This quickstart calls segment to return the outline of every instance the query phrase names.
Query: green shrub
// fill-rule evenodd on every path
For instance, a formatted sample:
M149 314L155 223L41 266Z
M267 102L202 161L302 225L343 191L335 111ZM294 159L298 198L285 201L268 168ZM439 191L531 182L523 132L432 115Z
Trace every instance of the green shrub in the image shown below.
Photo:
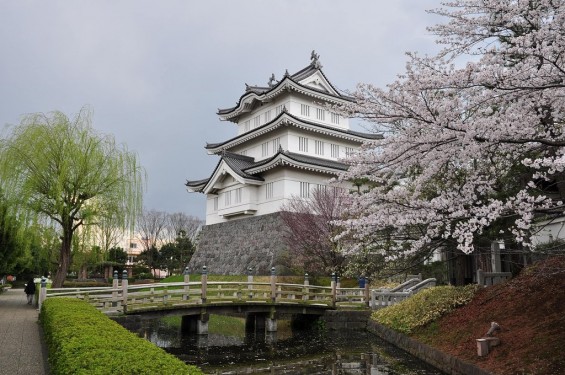
M432 288L426 289L397 304L378 310L372 314L372 319L399 332L410 334L415 328L424 326L432 322L452 310L469 302L473 297L478 288L478 285L468 285L464 287L446 286L439 286Z
M64 286L66 288L77 288L96 287L107 287L112 285L111 282L88 281L87 281L65 281Z
M44 330L49 353L49 361L52 374L82 374L86 375L125 374L131 375L156 374L182 374L199 375L203 374L197 367L190 366L149 342L137 336L110 319L87 303L78 299L66 298L49 298L43 303L40 320Z

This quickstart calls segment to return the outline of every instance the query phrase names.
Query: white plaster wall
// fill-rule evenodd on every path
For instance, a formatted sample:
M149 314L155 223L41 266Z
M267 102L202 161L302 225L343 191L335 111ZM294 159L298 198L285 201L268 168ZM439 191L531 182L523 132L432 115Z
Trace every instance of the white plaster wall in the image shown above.
M532 243L534 246L540 244L547 243L558 239L565 240L565 216L554 220L550 222L546 221L541 222L535 225L540 229L533 235L532 239Z
M346 146L355 150L359 148L358 143L332 137L317 133L310 132L291 127L283 127L275 131L256 138L246 143L231 148L230 151L241 155L243 151L246 156L252 157L257 161L263 160L268 158L275 154L278 150L273 150L272 142L275 138L279 138L282 148L289 151L327 159L336 160L346 157ZM308 152L302 152L299 148L299 137L303 137L308 138ZM324 153L322 155L316 154L315 141L317 140L323 142ZM331 144L335 144L339 146L339 157L332 157L331 152ZM262 157L262 144L268 142L269 153L266 157Z
M290 102L288 108L290 113L297 117L302 118L308 121L322 124L324 125L341 129L349 129L349 119L345 117L340 117L340 121L338 125L331 122L331 116L330 111L325 110L325 118L323 121L318 119L317 118L316 108L323 108L324 104L320 100L316 100L310 97L305 96L301 96L295 95L290 98ZM303 104L310 106L310 111L309 116L301 115L301 105Z
M263 103L263 105L257 109L250 113L242 115L239 120L237 125L238 127L238 136L257 127L255 124L254 119L259 116L259 126L261 126L270 121L271 121L278 115L276 111L278 106L286 106L288 110L289 102L288 95L280 95L277 99L271 102L267 103ZM265 117L265 113L270 111L270 120L266 121ZM245 125L246 121L250 121L249 126L249 130L245 131Z
M255 186L245 186L243 190L243 198L240 205L234 203L234 193L232 193L232 205L229 206L230 212L240 210L249 207L250 203L256 209L255 216L278 212L282 204L291 199L300 195L300 182L309 182L312 191L318 185L328 185L331 178L328 174L313 173L303 170L278 168L264 174L265 182L263 185ZM207 210L206 225L247 217L246 215L225 218L218 215L219 212L213 212L213 200L214 196L209 195L207 201ZM223 191L218 194L218 207L220 212L226 209L224 203L224 199ZM271 182L273 183L273 194L272 198L266 199L266 184ZM242 185L234 185L225 190L231 192Z
M346 157L346 147L352 148L353 150L357 150L360 146L358 143L345 140L338 138L331 137L317 133L308 132L293 128L288 133L288 150L292 152L303 154L311 156L334 160L337 160ZM306 152L300 151L299 138L304 137L308 139L308 151ZM316 153L316 140L323 142L324 153L321 155ZM331 152L331 144L339 145L339 157L332 157Z
M283 127L262 136L257 137L250 141L236 146L228 150L231 152L248 156L253 158L258 161L272 157L279 149L273 149L273 140L279 137L280 144L286 151L288 142L286 138L288 133L288 129ZM268 154L264 158L262 155L262 144L268 141Z

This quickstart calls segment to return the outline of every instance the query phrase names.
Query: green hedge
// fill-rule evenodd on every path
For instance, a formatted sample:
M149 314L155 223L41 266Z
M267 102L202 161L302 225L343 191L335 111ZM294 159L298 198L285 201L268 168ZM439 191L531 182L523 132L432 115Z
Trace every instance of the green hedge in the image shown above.
M81 300L69 298L49 298L43 303L40 318L45 334L49 355L49 361L52 375L67 374L101 375L110 374L138 375L147 374L179 374L202 375L201 371L196 367L188 365L149 342L137 336L110 319L87 303Z
M439 286L423 290L403 301L397 304L378 310L372 314L372 319L386 326L402 333L409 334L416 328L425 326L445 314L460 306L464 305L471 301L475 293L478 289L477 285L472 284L464 287L446 286Z

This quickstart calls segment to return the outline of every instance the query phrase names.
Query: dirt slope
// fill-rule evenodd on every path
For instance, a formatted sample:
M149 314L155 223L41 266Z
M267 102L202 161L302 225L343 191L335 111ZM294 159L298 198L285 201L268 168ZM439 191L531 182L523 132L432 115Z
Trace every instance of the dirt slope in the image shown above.
M519 276L503 284L482 289L469 304L456 310L429 326L417 332L412 336L418 339L451 354L473 363L498 375L530 374L553 375L565 374L565 257L554 257L524 269ZM492 349L487 357L477 357L476 340L485 335L492 321L499 323L502 329L494 335L500 338L501 345Z

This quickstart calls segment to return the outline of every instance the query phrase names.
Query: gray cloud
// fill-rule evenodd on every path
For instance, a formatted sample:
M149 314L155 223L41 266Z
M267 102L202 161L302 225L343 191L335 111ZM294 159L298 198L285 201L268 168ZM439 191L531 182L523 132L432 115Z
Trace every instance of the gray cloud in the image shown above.
M302 1L298 0L274 1L247 0L243 1L123 1L24 1L0 2L0 126L18 123L24 113L60 110L72 116L85 104L94 109L94 125L100 132L113 134L117 140L138 153L149 176L145 207L171 212L181 211L204 217L204 196L187 193L184 188L185 179L206 178L218 160L204 151L204 143L224 140L236 135L234 124L220 122L215 113L218 107L232 107L243 92L244 84L265 84L272 72L279 78L287 68L291 73L307 65L312 48L319 53L326 74L338 89L353 90L357 82L369 82L383 86L404 70L405 51L434 52L437 48L425 28L439 20L424 10L439 6L439 1L415 0Z

